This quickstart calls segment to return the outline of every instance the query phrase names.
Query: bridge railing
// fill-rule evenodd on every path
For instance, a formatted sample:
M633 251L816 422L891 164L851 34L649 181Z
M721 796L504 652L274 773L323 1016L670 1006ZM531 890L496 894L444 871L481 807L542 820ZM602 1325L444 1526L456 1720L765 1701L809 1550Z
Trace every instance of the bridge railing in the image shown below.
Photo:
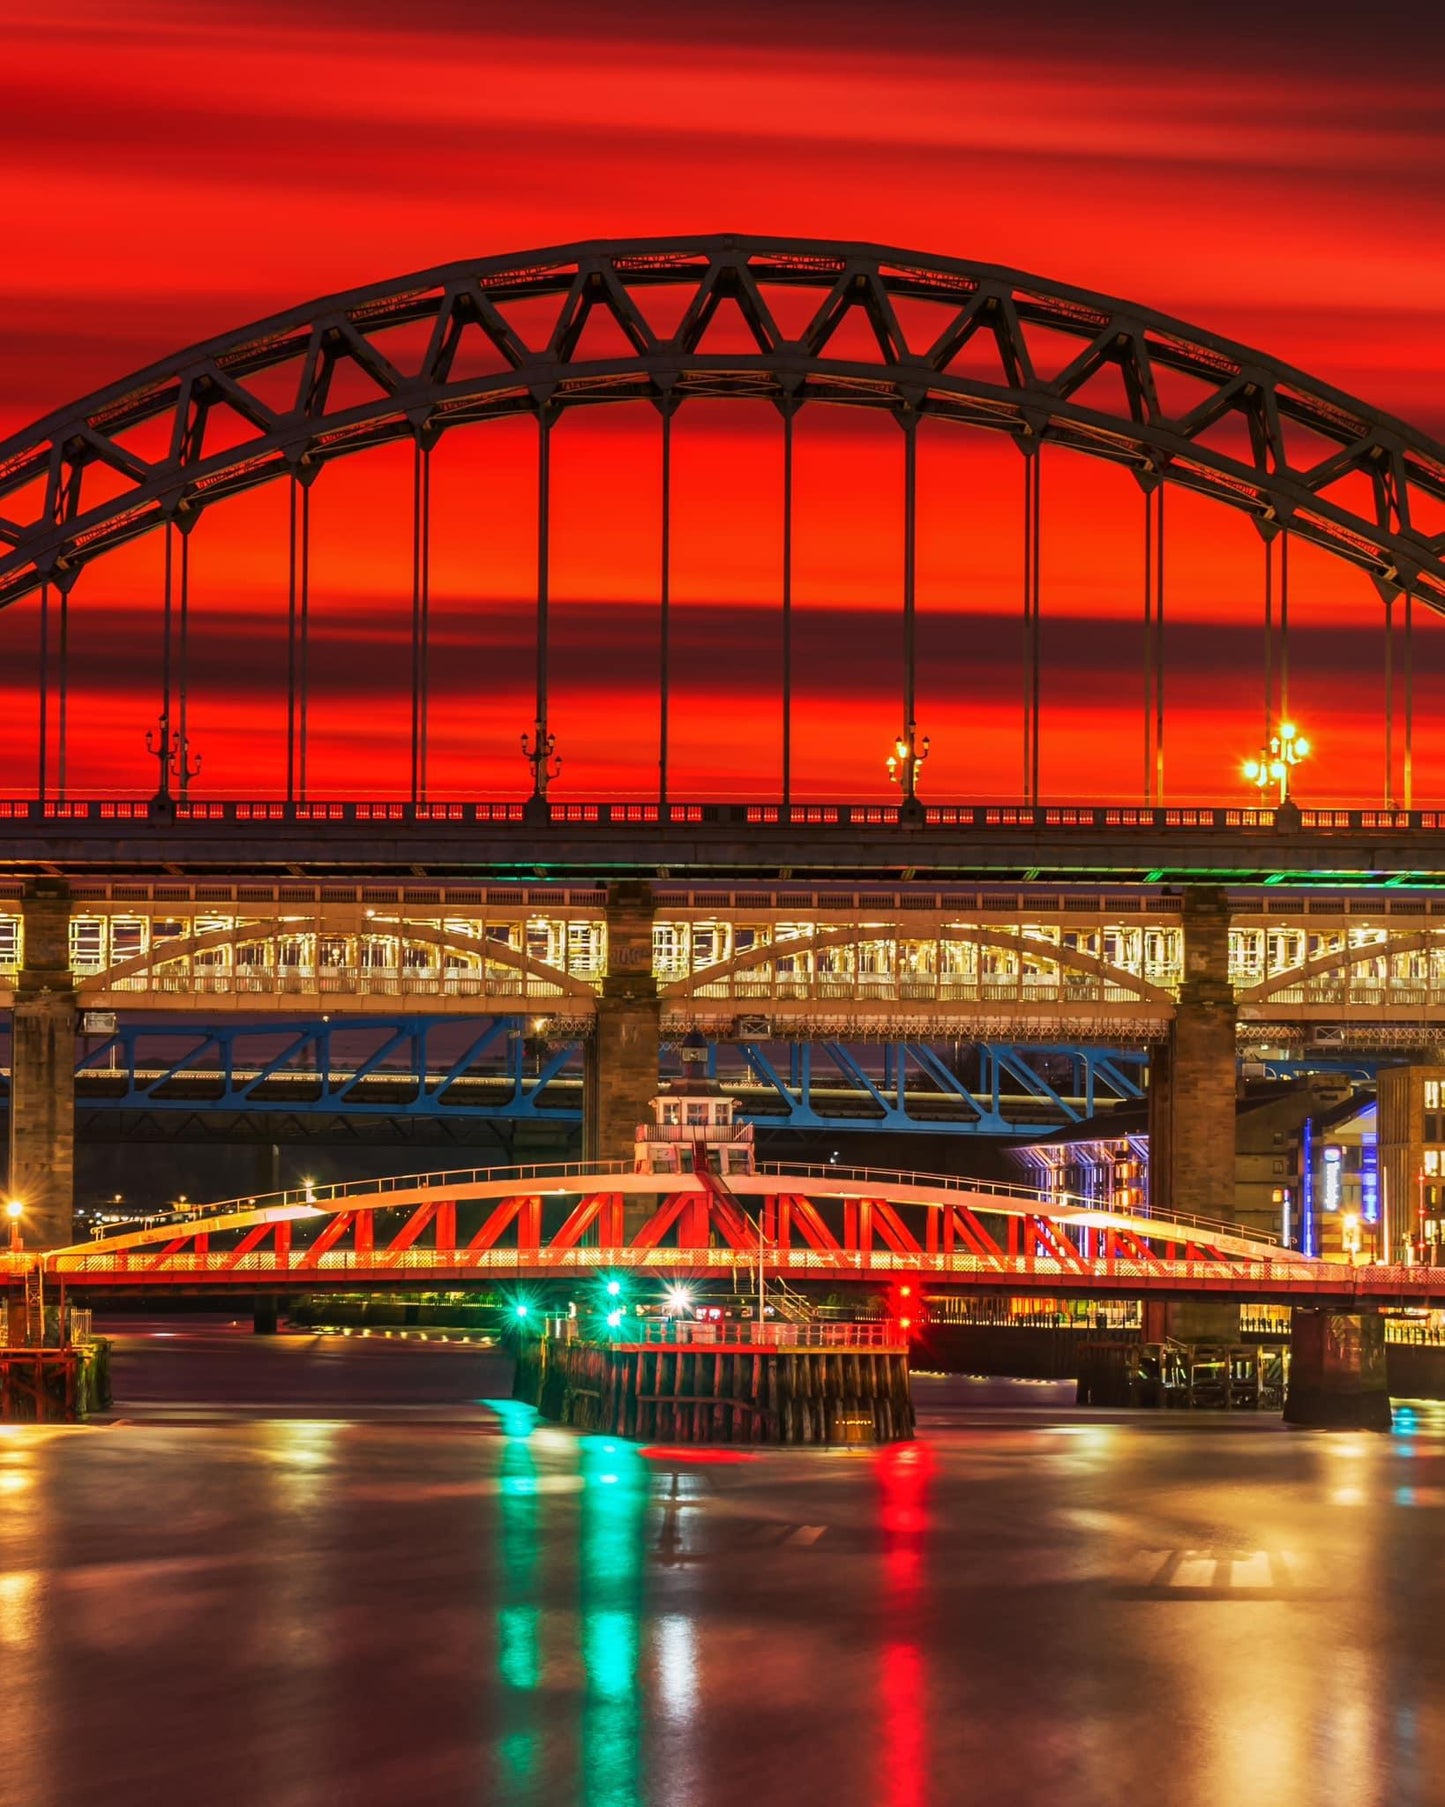
M671 1320L644 1320L620 1326L609 1341L622 1346L647 1345L701 1347L738 1346L833 1348L902 1348L906 1342L906 1333L896 1324L886 1321L838 1323L804 1323L777 1321L729 1321L709 1322L675 1319Z
M239 1214L252 1211L305 1213L307 1209L400 1193L443 1190L449 1187L516 1180L519 1192L530 1185L572 1180L599 1180L633 1173L632 1163L621 1161L565 1162L559 1161L477 1169L437 1171L294 1187L275 1192L246 1195L212 1203L188 1205L186 1209L162 1214L147 1214L146 1226L182 1226L199 1218ZM118 1233L115 1225L107 1225L106 1235Z
M599 1182L634 1174L632 1163L623 1161L538 1162L516 1166L440 1171L295 1187L268 1194L245 1195L216 1203L188 1206L185 1210L146 1216L145 1227L180 1227L197 1220L252 1212L303 1215L364 1200L421 1192L444 1192L463 1186L515 1183L519 1191L535 1185L566 1192L585 1190L574 1182ZM1067 1193L1049 1196L1022 1184L932 1173L827 1163L757 1163L758 1178L823 1183L828 1190L855 1186L860 1196L884 1195L902 1186L966 1198L995 1197L1004 1205L1052 1215L1060 1210L1106 1218L1121 1216L1148 1221L1148 1206L1115 1208L1094 1199ZM1160 1225L1200 1232L1201 1236L1224 1234L1271 1249L1279 1242L1273 1234L1187 1213L1171 1213ZM657 1191L676 1190L679 1176L657 1175ZM732 1185L746 1194L753 1190L736 1184L748 1176L733 1175ZM107 1225L106 1235L125 1233L117 1225Z
M47 1270L71 1280L144 1285L201 1281L305 1280L481 1275L497 1279L627 1272L682 1276L708 1271L751 1277L756 1273L756 1252L726 1248L506 1248L441 1250L415 1246L399 1251L328 1250L313 1256L304 1248L158 1253L155 1248L107 1252L65 1251L47 1258ZM886 1278L1020 1280L1055 1286L1121 1283L1145 1289L1160 1280L1317 1286L1326 1292L1355 1290L1407 1294L1421 1291L1421 1269L1356 1269L1286 1255L1274 1260L1093 1258L1065 1262L1052 1257L880 1250L767 1248L764 1273L799 1278Z
M537 825L520 801L304 801L221 799L159 805L139 798L68 799L0 798L0 839L10 830L113 831L146 823L203 831L221 826L263 836L280 824L358 826L372 832L389 827L465 832L478 824L530 833ZM1213 831L1274 830L1274 810L1231 805L1149 806L1100 803L1052 805L941 802L925 806L922 829L1012 831ZM794 803L610 801L552 801L547 818L553 826L581 828L735 827L753 831L777 828L876 828L899 824L898 805L851 802ZM1314 831L1445 830L1445 811L1366 808L1302 809L1301 827Z
M1011 1203L1027 1203L1040 1212L1085 1211L1108 1217L1150 1218L1152 1214L1147 1205L1115 1207L1083 1195L1064 1193L1048 1195L1018 1183L974 1179L970 1177L903 1170L886 1170L829 1163L758 1163L757 1173L770 1177L796 1177L873 1188L886 1193L890 1187L909 1186L962 1195L996 1196ZM1270 1247L1278 1246L1278 1237L1270 1232L1197 1215L1171 1211L1161 1224L1229 1236Z

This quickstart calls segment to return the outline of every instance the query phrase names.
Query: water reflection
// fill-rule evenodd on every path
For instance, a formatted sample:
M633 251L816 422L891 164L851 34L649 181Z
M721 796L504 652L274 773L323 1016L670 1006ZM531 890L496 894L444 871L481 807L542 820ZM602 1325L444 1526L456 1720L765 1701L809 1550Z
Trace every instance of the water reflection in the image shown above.
M502 1686L498 1756L502 1797L524 1796L535 1782L539 1753L536 1692L542 1676L538 1587L538 1494L536 1465L529 1440L535 1416L529 1407L520 1407L502 1414L505 1440L501 1461L500 1506L502 1568L496 1630L498 1670Z
M875 1798L888 1807L921 1807L927 1793L927 1675L919 1621L923 1606L924 1546L930 1455L920 1444L897 1444L880 1449L876 1460L880 1495L879 1521L884 1539L882 1580L884 1627L879 1680L881 1772Z
M584 1484L581 1503L580 1558L581 1642L585 1676L581 1761L581 1799L590 1807L639 1807L642 1797L639 1673L647 1470L635 1446L613 1438L583 1437L579 1450Z

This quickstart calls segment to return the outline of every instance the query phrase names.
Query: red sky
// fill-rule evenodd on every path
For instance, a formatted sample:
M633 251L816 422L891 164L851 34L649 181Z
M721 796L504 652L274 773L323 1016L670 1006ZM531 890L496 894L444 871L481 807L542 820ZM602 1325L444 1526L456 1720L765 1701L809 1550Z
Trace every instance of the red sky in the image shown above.
M1445 28L1424 8L1376 6L1364 28L1308 8L1245 7L1088 9L1040 0L1007 9L909 5L700 9L410 4L11 4L0 0L5 57L0 125L0 435L181 346L315 295L457 258L594 237L731 230L873 240L1016 266L1137 300L1257 346L1445 435L1445 112L1437 94ZM676 431L674 795L767 794L777 773L778 428L770 410L690 403ZM887 419L809 409L798 427L797 788L816 795L884 795L882 759L896 727L902 437ZM645 794L656 775L656 417L624 409L568 419L558 430L554 726L566 761L560 795ZM922 456L920 725L933 735L930 796L999 797L1018 788L1020 458L1005 442L932 427ZM449 435L435 455L433 790L515 795L524 783L516 736L529 724L533 495L528 428L506 424ZM1050 797L1137 797L1141 779L1138 491L1122 473L1056 451L1045 464L1043 786ZM316 487L314 794L398 795L407 783L408 455L391 449L329 467ZM273 791L283 769L284 496L273 488L211 512L195 533L193 731L210 795ZM1259 541L1243 517L1184 496L1171 505L1168 771L1171 794L1232 800L1261 723ZM1373 801L1384 787L1380 606L1364 577L1304 548L1295 560L1292 708L1321 746L1301 799ZM89 567L76 588L69 769L77 794L148 785L142 735L156 714L159 545L153 538ZM8 677L0 749L12 794L34 786L33 603L0 620ZM1445 627L1431 618L1418 635L1416 800L1445 803Z

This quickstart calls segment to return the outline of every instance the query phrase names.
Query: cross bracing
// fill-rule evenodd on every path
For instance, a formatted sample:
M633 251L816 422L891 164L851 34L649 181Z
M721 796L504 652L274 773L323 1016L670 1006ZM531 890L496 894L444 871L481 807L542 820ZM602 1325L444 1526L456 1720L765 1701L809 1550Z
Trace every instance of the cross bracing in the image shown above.
M1248 511L1268 532L1286 528L1436 606L1445 603L1445 450L1421 432L1271 357L1132 303L996 266L864 244L724 236L584 244L460 262L317 300L196 346L63 409L0 444L0 603L48 582L66 587L86 562L119 543L268 480L294 475L305 483L328 461L396 438L427 441L462 423L636 398L669 408L690 396L750 395L789 410L812 401L890 409L907 423L928 415L1006 432L1027 449L1044 439L1129 466L1145 484L1181 484ZM395 357L394 328L430 324L419 365ZM554 301L548 327L525 331L508 317L514 302ZM161 452L144 458L127 441L159 421ZM1071 346L1061 365L1042 351L1051 334ZM1173 376L1189 380L1190 405L1169 401ZM673 298L667 329L650 303L662 292ZM811 297L800 321L777 298Z

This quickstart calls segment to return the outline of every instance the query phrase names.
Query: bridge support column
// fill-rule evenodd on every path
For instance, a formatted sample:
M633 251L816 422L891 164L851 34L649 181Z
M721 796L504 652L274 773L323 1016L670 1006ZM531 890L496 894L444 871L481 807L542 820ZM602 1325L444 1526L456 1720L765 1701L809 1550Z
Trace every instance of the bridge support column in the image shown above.
M1151 1057L1149 1089L1150 1203L1155 1213L1178 1212L1232 1223L1236 1216L1236 1008L1228 970L1229 907L1223 895L1215 890L1187 891L1183 913L1184 979L1168 1039Z
M257 1294L253 1303L253 1333L259 1335L274 1336L278 1334L279 1324L279 1300L275 1294Z
M636 1125L648 1117L650 1102L657 1093L660 1040L660 1004L653 972L652 936L655 905L649 885L627 880L609 885L607 907L607 969L597 1007L595 1033L585 1048L583 1125L584 1159L632 1161Z
M1292 1312L1290 1369L1283 1415L1287 1422L1304 1427L1350 1430L1389 1430L1393 1419L1387 1385L1384 1317L1377 1313L1349 1313L1297 1308Z
M12 1015L12 1063L10 1113L9 1188L26 1205L23 1227L26 1245L41 1248L63 1246L73 1242L75 1106L76 1003L69 949L70 897L62 880L38 879L28 885L22 902L23 950Z

